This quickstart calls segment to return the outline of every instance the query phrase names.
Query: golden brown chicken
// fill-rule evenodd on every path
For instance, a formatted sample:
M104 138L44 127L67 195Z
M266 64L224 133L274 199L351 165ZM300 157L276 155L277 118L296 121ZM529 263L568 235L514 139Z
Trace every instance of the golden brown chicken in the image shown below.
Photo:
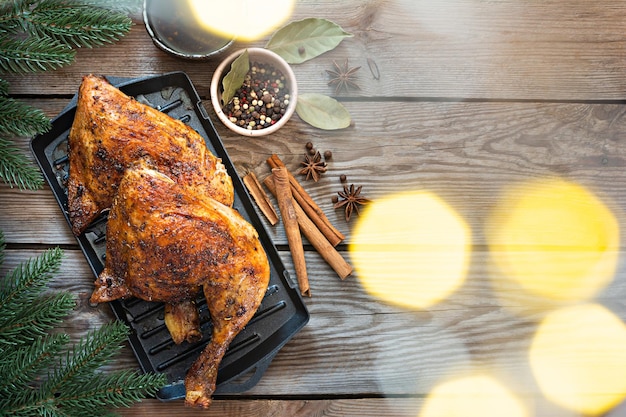
M150 157L158 169L178 183L197 188L197 192L206 194L227 205L232 205L234 195L232 181L220 160L209 151L203 137L192 128L169 116L128 96L113 86L103 77L88 75L83 78L79 90L75 118L69 134L69 151L68 210L73 232L78 235L104 210L110 207L125 169L133 162L142 157Z
M263 299L269 280L270 272L268 260L255 229L234 209L224 205L194 189L179 185L168 176L157 171L143 159L127 169L121 181L108 218L106 241L107 256L104 269L97 279L91 301L97 303L130 296L152 301L162 301L175 306L183 306L182 311L187 311L201 289L204 293L213 324L213 330L210 342L190 369L185 380L187 405L208 407L215 388L218 367L229 344L251 319Z

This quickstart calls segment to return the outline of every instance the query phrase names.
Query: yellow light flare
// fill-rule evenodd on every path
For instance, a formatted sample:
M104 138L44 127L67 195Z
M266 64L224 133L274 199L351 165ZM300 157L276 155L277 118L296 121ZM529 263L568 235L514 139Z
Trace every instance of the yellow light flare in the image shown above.
M467 225L454 210L431 192L413 192L397 194L368 204L354 228L349 249L354 268L366 291L386 302L414 309L425 308L440 301L455 291L464 281L468 269L471 233Z
M600 415L614 407L626 397L626 327L620 319L604 307L596 304L585 304L560 309L549 313L540 324L532 341L529 357L532 370L540 387L547 398L562 407L587 415Z
M476 375L456 378L436 386L426 400L419 417L456 417L460 416L467 417L527 417L528 413L522 402L504 386L492 377L480 374Z
M240 40L256 40L276 29L290 17L293 11L295 0L274 0L265 4L250 0L187 0L198 22L208 30L223 36L236 38Z
M619 225L613 213L593 194L581 186L558 179L551 179L531 182L509 189L494 211L488 224L487 236L492 260L499 270L528 293L551 300L565 302L586 300L594 296L612 281L617 266L619 245Z

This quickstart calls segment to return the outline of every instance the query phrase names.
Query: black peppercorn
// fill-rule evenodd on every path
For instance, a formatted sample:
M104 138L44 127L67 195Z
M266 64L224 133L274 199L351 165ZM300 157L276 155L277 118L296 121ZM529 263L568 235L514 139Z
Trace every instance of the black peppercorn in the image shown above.
M285 113L284 109L289 101L289 95L286 90L283 74L268 64L252 62L248 73L241 88L237 90L232 100L224 107L223 111L234 124L250 130L258 130L275 124Z

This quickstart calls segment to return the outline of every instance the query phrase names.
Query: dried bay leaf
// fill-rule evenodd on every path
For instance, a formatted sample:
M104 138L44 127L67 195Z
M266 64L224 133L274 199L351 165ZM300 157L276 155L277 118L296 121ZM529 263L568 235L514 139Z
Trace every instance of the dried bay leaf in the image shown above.
M325 130L331 130L342 129L350 126L351 121L351 117L348 111L343 105L333 98L325 95L314 93L304 93L298 95L298 99L296 107L296 112L301 119L313 126Z
M305 19L291 22L276 31L269 40L265 47L276 53L285 59L289 64L297 64L307 61L335 48L344 38L354 36L345 31L338 25L330 20L318 18L307 18Z
M249 55L247 48L243 53L232 62L230 71L224 77L222 81L222 86L223 90L222 95L222 105L228 104L235 94L237 90L241 87L250 68Z

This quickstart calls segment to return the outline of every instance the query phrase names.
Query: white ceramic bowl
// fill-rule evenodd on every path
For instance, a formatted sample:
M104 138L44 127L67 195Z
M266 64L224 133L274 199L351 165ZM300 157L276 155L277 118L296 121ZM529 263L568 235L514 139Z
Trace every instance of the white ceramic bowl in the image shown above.
M229 129L241 135L254 137L267 135L275 132L286 124L295 111L298 92L296 78L289 64L281 57L272 51L262 48L246 48L235 52L224 59L217 68L213 75L210 88L211 101L214 109L221 122ZM221 99L222 93L222 79L230 70L231 63L247 49L251 64L255 62L271 65L283 74L286 82L285 86L289 95L289 102L282 117L277 121L273 125L256 130L252 130L239 126L232 122L222 109Z

